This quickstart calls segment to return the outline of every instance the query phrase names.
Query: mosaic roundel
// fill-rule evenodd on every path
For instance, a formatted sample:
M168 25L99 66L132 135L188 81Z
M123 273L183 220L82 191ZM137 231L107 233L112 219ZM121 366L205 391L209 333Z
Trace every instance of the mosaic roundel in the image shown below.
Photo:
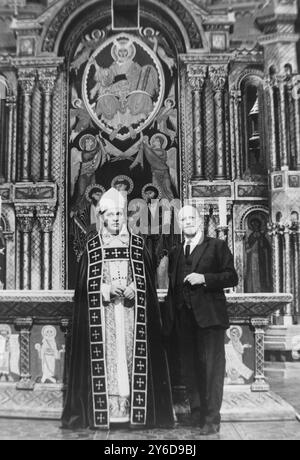
M150 124L161 107L163 99L165 84L163 71L160 62L153 51L142 41L133 35L123 33L109 39L92 54L85 69L83 80L83 95L85 104L90 115L96 124L112 138L124 141L135 136L146 128Z

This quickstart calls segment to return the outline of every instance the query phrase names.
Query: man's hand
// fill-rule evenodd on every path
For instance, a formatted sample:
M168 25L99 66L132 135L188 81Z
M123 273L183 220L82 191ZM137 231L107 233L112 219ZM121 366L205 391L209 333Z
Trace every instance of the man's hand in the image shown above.
M187 282L191 284L192 286L199 285L203 285L206 283L205 278L203 274L201 274L193 273L189 275L184 279L184 283Z
M110 292L111 297L123 297L124 295L124 289L119 286L113 286L112 284Z
M125 299L132 300L135 298L135 292L133 288L129 286L125 289L125 290L123 294L125 298Z

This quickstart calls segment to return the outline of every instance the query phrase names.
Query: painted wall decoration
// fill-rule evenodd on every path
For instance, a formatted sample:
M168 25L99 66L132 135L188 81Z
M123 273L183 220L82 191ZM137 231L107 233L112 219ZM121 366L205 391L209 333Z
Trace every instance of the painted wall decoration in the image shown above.
M93 209L101 197L101 193L118 183L118 177L128 177L131 183L128 192L128 201L142 198L144 186L151 183L158 191L160 199L171 200L180 196L180 178L178 136L178 120L177 57L175 51L162 34L152 28L142 28L135 33L117 33L113 35L108 29L94 30L84 33L70 60L69 92L70 96L69 167L69 266L76 264L84 251L87 239L97 229ZM169 247L159 251L158 262L172 243L164 241L163 246ZM70 271L69 285L73 288L75 280Z
M18 334L14 334L11 326L7 324L1 324L0 327L0 383L13 382L17 380L20 374L20 351L19 336Z
M254 361L254 345L253 336L248 326L232 325L226 332L226 341L225 345L226 361L226 371L225 384L230 385L238 385L250 383L254 373L253 369Z
M268 292L273 292L272 277L272 250L267 228L268 220L266 214L261 212L256 212L249 215L247 222L247 231L245 241L245 262L244 273L248 274L244 278L245 293Z
M62 338L55 327L51 325L47 325L41 328L38 328L34 331L32 343L34 344L34 350L35 356L33 368L33 376L37 382L44 384L49 383L55 384L63 381L64 373L65 349L65 345L62 340Z

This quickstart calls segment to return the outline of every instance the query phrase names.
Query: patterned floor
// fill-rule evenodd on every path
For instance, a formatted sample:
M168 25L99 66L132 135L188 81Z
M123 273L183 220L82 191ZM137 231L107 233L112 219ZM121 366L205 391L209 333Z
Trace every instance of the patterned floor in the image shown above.
M85 430L72 432L60 429L60 422L56 421L30 420L4 419L0 419L0 440L105 440L110 441L121 440L172 441L191 441L200 440L198 429L193 427L185 427L179 426L171 430L166 430L156 429L135 431L126 429L122 430L112 430L108 432L94 432L89 430ZM248 422L238 423L224 422L222 426L220 435L201 439L222 440L300 440L300 424L295 417L295 421L282 422ZM286 380L278 379L271 382L272 390L276 392L286 399L300 413L300 374L299 377L295 377Z

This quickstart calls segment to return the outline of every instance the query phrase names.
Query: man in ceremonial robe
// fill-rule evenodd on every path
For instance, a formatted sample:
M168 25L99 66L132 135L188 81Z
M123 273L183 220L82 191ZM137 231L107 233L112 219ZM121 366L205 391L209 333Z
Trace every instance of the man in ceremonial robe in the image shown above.
M69 380L62 420L64 428L108 428L115 423L127 423L134 427L173 425L173 413L170 383L165 351L162 344L160 311L154 281L154 270L148 253L141 237L129 233L126 221L126 198L115 189L111 189L102 196L99 205L101 220L99 233L88 241L86 251L81 259L75 298Z

